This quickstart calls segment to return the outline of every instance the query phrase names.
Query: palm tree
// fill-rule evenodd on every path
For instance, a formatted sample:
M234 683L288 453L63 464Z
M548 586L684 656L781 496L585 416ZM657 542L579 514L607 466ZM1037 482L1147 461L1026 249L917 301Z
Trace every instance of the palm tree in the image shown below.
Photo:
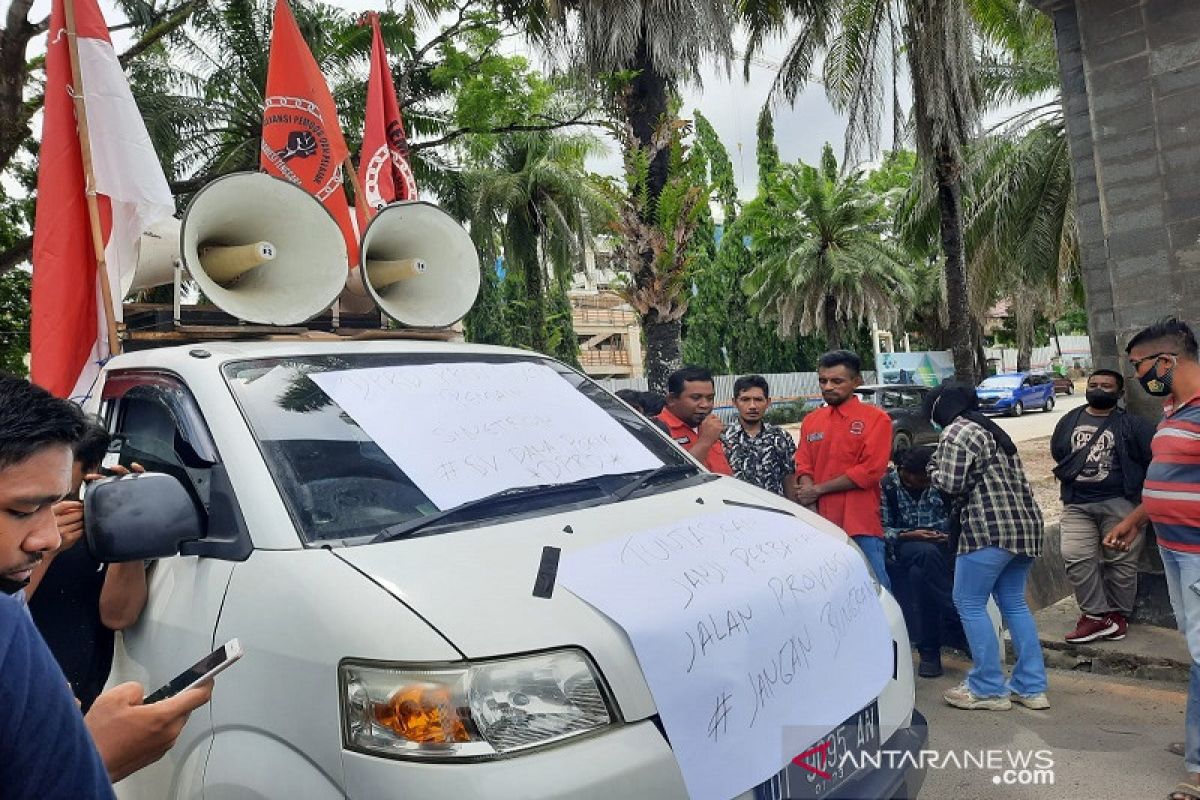
M782 64L773 91L791 102L815 75L818 64L823 63L822 81L833 107L848 114L847 159L863 147L876 148L885 104L890 98L897 137L904 114L898 105L897 82L907 76L913 97L912 119L917 151L933 179L938 196L940 241L943 254L949 328L957 379L974 382L975 372L963 235L962 175L964 168L963 148L975 131L978 117L977 26L969 12L967 0L739 0L739 10L750 31L747 59L768 35L800 30Z
M502 4L515 16L520 16L532 36L544 42L565 46L572 59L610 92L618 118L617 135L625 150L630 189L642 194L621 233L632 245L624 250L631 278L631 301L640 314L647 345L647 378L652 389L665 390L666 376L680 364L681 319L688 306L682 278L685 260L663 257L662 249L655 250L656 232L671 224L658 211L659 200L670 183L671 140L679 123L669 102L680 84L698 81L700 61L711 54L727 61L732 57L733 0L680 0L668 3L651 0L510 0ZM630 162L644 162L645 168L628 169Z
M1074 215L1074 185L1059 98L1053 97L1006 120L967 150L963 186L967 264L971 277L970 308L977 325L988 310L1001 299L1008 299L1015 318L1019 368L1028 368L1035 322L1041 317L1053 318L1060 309L1065 288L1078 280L1078 246ZM1042 97L1059 85L1052 28L1049 19L1019 0L974 0L974 9L987 45L982 66L982 84L989 104L995 106ZM929 187L917 183L897 218L904 239L918 250L932 248L938 234L938 207Z
M854 330L873 318L885 325L894 324L913 296L909 263L903 251L888 238L889 226L882 200L866 191L860 172L840 176L831 147L826 143L820 169L801 164L777 167L773 205L752 203L745 212L755 230L753 248L758 264L748 275L745 287L763 319L774 322L780 337L820 332L831 350L842 347Z
M522 277L524 288L526 341L535 350L548 353L547 308L547 282L550 277L560 282L567 280L595 226L606 221L610 212L604 194L593 185L584 167L585 160L603 149L596 138L581 134L567 135L537 131L510 134L500 138L484 163L465 172L463 179L471 199L470 223L476 240L489 239L500 243L509 269Z

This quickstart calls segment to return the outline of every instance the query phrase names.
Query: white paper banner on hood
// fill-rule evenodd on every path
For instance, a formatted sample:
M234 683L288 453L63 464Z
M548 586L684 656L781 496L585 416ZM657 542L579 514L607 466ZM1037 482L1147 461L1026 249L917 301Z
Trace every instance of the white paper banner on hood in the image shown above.
M726 800L771 778L793 758L875 698L892 677L893 657L890 629L875 588L859 553L850 545L789 515L742 509L694 517L563 555L557 582L611 618L628 634L693 800Z
M464 362L357 369L310 374L310 378L346 412L440 509L446 509L511 488L572 482L595 476L651 470L663 463L611 416L546 365L524 362L503 364Z

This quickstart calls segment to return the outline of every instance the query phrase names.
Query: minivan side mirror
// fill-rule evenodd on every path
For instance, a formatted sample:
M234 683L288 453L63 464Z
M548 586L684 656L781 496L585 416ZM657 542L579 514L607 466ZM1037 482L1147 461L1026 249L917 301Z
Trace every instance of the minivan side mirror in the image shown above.
M182 543L203 537L203 523L192 497L175 477L160 473L135 473L124 476L107 478L88 484L83 495L85 524L88 547L94 558L100 562L115 563L169 557L177 554Z

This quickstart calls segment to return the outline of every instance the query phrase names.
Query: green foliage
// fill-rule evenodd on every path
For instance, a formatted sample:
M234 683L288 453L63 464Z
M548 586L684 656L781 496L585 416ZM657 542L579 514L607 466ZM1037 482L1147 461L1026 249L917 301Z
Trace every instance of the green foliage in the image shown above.
M565 282L582 256L582 246L590 241L594 228L607 220L610 212L605 195L597 189L585 169L585 159L598 152L600 145L593 137L541 131L505 134L486 155L477 152L474 165L462 175L469 201L469 219L474 237L489 245L488 249L505 254L506 269L521 278L524 288L520 301L527 316L520 328L527 333L527 345L546 354L553 350L547 337L554 330L566 330L570 324L569 316L548 328L546 273L551 271L556 282ZM573 333L564 342L575 345Z
M509 330L504 321L505 307L504 289L501 280L497 274L492 260L485 255L481 260L481 278L479 294L474 305L464 320L465 334L467 341L474 343L508 346L512 343Z
M764 105L760 112L757 122L756 157L758 172L758 190L761 197L770 191L770 183L781 162L778 148L775 139L773 120L769 107Z
M549 313L547 319L547 348L550 355L562 362L576 368L580 368L578 339L573 328L572 309L567 291L568 287L566 281L555 279L550 282Z
M737 216L737 189L733 166L726 149L709 121L696 109L693 114L696 127L696 148L707 164L707 183L712 186L716 200L721 204L725 225L731 224Z
M802 422L809 412L809 410L803 401L788 401L773 404L764 416L764 421L771 424L784 425Z
M31 274L21 269L13 269L0 276L0 372L21 375L27 373L23 358L29 351L30 292Z
M801 164L781 166L770 204L756 200L744 212L754 231L752 251L757 264L743 282L753 308L763 320L775 323L780 336L821 333L830 347L840 347L855 330L872 319L885 326L894 324L913 297L911 266L906 254L888 237L890 222L884 202L866 189L861 173L853 172L840 178L830 145L825 146L820 169Z

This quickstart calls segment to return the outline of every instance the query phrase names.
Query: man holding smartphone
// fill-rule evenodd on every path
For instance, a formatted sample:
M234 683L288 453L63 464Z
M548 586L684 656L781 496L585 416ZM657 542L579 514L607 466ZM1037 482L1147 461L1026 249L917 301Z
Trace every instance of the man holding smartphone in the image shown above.
M191 712L211 699L211 684L191 689L154 705L142 705L143 689L138 683L125 683L100 694L85 720L72 698L66 678L33 625L30 615L12 596L23 590L40 561L62 543L52 507L69 492L74 443L83 432L84 417L77 407L22 379L0 375L0 787L6 800L83 800L113 797L110 784L159 759L173 745Z
M1187 324L1172 318L1153 324L1133 337L1127 347L1130 367L1143 389L1151 396L1164 398L1164 416L1152 441L1152 460L1146 474L1141 505L1110 530L1103 542L1107 546L1130 551L1148 519L1154 524L1170 598L1180 632L1184 633L1192 659L1185 722L1184 760L1189 780L1180 783L1170 797L1174 800L1200 800L1200 593L1200 424L1200 351L1195 334Z

